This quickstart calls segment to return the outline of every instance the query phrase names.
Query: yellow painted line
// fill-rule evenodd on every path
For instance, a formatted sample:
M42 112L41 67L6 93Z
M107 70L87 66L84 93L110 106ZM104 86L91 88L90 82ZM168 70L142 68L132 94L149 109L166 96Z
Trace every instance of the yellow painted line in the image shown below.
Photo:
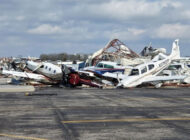
M62 121L63 124L83 123L99 123L114 122L136 122L151 121L185 121L190 120L190 118L127 118L125 119L116 119L100 120L78 120L66 121Z
M0 133L0 136L8 137L13 138L27 140L48 140L46 139L38 138L30 137L20 136L16 135L12 135L8 134Z

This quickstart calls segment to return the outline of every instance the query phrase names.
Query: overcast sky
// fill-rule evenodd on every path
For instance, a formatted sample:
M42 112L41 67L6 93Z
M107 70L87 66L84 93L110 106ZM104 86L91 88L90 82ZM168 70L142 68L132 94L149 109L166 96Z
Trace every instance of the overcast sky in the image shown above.
M59 53L63 52L70 53L92 53L105 46L112 38L117 38L127 45L133 50L139 53L145 46L152 42L152 46L156 48L161 47L165 47L170 53L172 43L176 38L180 38L180 45L182 56L190 55L190 0L0 0L0 57L5 56L16 56L20 55L25 56L38 56L43 53Z

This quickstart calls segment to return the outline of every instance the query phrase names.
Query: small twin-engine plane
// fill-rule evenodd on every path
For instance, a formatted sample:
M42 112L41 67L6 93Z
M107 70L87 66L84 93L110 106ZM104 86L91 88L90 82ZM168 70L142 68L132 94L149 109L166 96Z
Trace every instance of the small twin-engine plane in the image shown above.
M72 87L77 86L82 84L89 85L95 87L100 87L100 85L93 82L89 79L86 79L86 77L81 77L81 73L84 74L89 73L87 72L78 72L68 68L67 66L63 65L60 67L54 64L47 62L41 62L27 61L26 64L26 68L32 72L20 72L9 70L5 70L1 69L0 73L6 75L12 75L16 77L19 77L28 79L32 80L46 84L60 84L72 86Z

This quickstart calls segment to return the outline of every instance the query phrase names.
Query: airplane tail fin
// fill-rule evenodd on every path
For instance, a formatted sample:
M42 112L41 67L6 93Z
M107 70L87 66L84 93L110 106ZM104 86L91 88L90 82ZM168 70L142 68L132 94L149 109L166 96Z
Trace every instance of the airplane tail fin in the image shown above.
M180 57L180 51L178 43L179 45L179 39L176 39L173 43L172 47L172 51L170 57L173 59L179 59Z

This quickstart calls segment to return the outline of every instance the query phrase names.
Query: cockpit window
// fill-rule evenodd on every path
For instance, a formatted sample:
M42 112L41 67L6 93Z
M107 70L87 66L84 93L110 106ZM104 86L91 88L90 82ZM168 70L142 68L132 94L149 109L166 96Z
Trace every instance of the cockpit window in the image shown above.
M44 65L43 65L41 66L40 67L40 68L44 68Z
M183 67L180 65L171 65L167 68L170 70L174 70L181 69Z
M154 68L154 64L150 64L149 66L148 64L148 69L151 70Z
M114 67L112 65L104 64L104 68L112 68L113 70Z
M139 75L139 70L137 69L132 69L130 76Z
M103 68L103 64L102 63L98 63L97 67L102 68Z

